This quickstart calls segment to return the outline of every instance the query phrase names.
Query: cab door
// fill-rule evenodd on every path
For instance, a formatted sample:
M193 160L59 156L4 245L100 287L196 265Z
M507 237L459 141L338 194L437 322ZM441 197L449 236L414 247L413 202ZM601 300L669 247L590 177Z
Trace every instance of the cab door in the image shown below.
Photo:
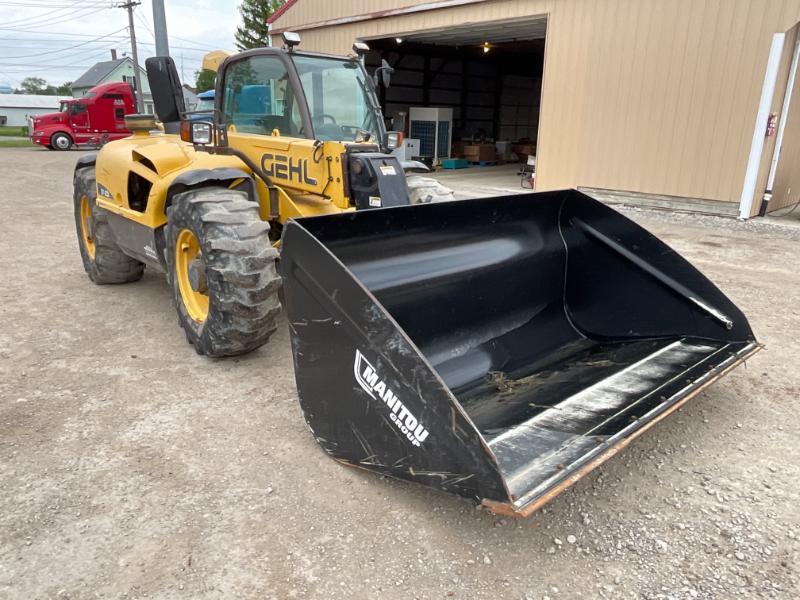
M76 101L70 108L70 122L74 136L74 141L77 143L85 142L90 136L90 114L87 105Z
M321 193L326 182L319 182L309 173L312 145L305 132L304 124L292 88L287 62L278 55L272 53L247 57L233 63L225 70L222 101L222 111L228 131L229 144L242 150L283 187L314 193Z

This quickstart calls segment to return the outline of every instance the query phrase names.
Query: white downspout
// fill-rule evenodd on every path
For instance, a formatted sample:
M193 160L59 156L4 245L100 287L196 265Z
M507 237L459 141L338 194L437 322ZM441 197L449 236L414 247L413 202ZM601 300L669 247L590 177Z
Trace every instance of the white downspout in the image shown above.
M763 202L767 203L771 200L773 187L777 168L781 152L785 128L787 121L795 81L797 72L798 60L800 57L800 37L798 37L794 50L789 73L789 77L780 116L772 161L770 169Z
M739 219L749 219L751 215L759 168L763 151L767 124L774 94L783 46L785 38L785 33L777 33L773 36L758 109L740 201L739 214Z

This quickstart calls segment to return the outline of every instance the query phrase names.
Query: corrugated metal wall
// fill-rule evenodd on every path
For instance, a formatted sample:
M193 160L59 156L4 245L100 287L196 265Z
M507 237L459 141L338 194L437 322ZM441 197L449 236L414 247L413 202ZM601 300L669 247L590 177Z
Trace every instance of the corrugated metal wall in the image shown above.
M28 125L28 117L36 115L40 115L59 111L56 104L56 108L32 108L4 107L0 106L0 116L6 116L6 126L20 127Z
M446 26L545 14L549 15L538 146L538 189L580 186L739 202L772 35L789 30L800 18L800 0L538 0L488 0L482 3L302 31L304 49L348 53L354 39L403 33ZM344 16L395 8L397 2L350 0L301 0L273 25L278 29ZM424 3L407 0L402 6Z

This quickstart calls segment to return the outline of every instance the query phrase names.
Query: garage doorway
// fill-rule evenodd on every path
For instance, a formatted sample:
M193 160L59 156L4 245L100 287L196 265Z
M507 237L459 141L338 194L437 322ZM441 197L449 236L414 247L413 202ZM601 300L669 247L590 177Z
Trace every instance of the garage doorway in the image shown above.
M471 165L486 169L486 177L494 167L497 174L507 173L509 184L519 185L520 163L527 163L527 155L536 156L547 23L546 15L521 19L476 23L455 27L412 32L399 32L390 36L364 39L371 48L365 60L368 71L372 72L384 59L395 69L389 88L379 86L378 93L388 128L403 131L408 138L422 138L416 153L427 162L441 163L447 157L468 158ZM424 129L414 117L415 109L417 115L427 114L426 119L442 119L446 124L437 123L434 131ZM419 108L439 108L441 112L421 113Z

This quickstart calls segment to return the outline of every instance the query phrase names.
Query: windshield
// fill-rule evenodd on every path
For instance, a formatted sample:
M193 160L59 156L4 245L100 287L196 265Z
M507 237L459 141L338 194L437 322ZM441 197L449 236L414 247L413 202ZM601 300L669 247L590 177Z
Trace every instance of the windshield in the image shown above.
M203 98L199 100L199 101L194 110L197 111L206 111L210 112L214 110L214 105L215 103L213 98Z
M325 141L365 141L380 142L380 130L375 108L370 104L369 90L364 71L356 61L322 57L294 55L293 59L305 94L316 138Z
M70 103L66 102L60 102L59 112L68 112Z

